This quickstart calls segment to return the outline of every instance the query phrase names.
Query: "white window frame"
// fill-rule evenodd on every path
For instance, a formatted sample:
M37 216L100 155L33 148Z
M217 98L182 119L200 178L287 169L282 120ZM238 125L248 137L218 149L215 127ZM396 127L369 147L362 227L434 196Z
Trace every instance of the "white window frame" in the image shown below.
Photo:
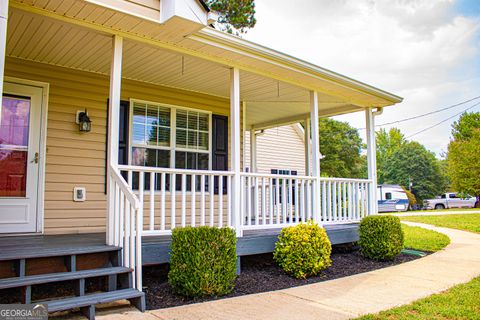
M131 98L129 101L129 114L128 151L128 162L130 166L132 163L132 151L133 147L162 150L170 150L170 163L169 168L176 169L175 164L176 151L183 152L203 153L208 154L208 170L212 171L212 144L213 140L212 135L212 113L211 111L187 107L139 99ZM133 132L133 110L134 103L147 104L170 109L170 147L159 146L155 146L136 144L134 145L132 140ZM177 148L176 145L176 116L177 110L183 110L201 113L208 114L209 123L208 132L208 150L204 150L184 148ZM177 168L180 170L183 168Z

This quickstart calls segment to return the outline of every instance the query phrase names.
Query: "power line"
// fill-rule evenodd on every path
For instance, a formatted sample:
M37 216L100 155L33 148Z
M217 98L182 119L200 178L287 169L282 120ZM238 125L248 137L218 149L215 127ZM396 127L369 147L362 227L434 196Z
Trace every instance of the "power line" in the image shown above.
M480 102L479 102L475 104L454 115L435 124L429 127L423 129L407 137L407 139L409 139L414 136L424 132L433 128L455 117L471 109L476 106L480 105Z
M459 103L430 112L423 114L403 119L387 123L380 124L376 125L376 127L380 127L389 125L394 124L401 123L403 122L412 120L427 116L433 114L440 112L459 106L478 99L480 98L480 96L478 96L473 98Z

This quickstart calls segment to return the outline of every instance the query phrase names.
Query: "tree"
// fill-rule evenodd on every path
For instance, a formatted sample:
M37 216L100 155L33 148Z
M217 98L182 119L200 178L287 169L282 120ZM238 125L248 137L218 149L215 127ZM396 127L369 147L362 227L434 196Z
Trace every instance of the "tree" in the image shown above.
M242 33L246 33L248 29L253 28L256 24L254 0L207 0L206 3L210 8L212 10L218 12L219 16L216 26L221 30L238 35Z
M403 143L389 157L385 158L384 167L384 183L398 184L404 186L408 186L411 180L413 184L412 189L413 194L420 200L433 197L445 191L446 181L440 170L439 161L436 159L435 154L427 150L424 146L417 142L412 141Z
M388 132L384 129L380 129L380 131L376 133L377 159L377 177L379 183L383 184L385 180L385 164L386 160L392 157L393 153L397 151L402 146L407 143L407 141L404 136L399 129L395 128L391 128Z
M457 122L452 125L452 135L454 139L449 143L447 156L448 170L453 188L457 191L474 195L480 200L480 112L475 113L464 113Z
M365 178L365 172L366 162L365 157L360 156L363 145L357 129L352 127L347 122L342 122L327 118L321 118L319 121L320 143L320 151L324 157L320 162L321 166L321 172L323 176L336 177Z

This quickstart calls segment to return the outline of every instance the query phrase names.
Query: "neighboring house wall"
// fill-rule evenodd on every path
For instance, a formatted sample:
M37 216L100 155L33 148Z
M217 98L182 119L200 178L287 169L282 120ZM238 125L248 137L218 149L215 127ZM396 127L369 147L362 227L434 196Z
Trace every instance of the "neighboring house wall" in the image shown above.
M109 80L106 76L7 57L5 73L6 76L50 83L47 129L46 180L45 191L44 228L46 234L63 233L98 232L106 229L105 161L107 100L109 89ZM127 80L122 80L122 100L133 98L211 111L216 114L229 116L229 101L222 98ZM81 134L75 121L76 110L83 110L87 107L92 123L92 132ZM83 202L73 202L73 186L82 186L87 188L87 200Z
M257 136L257 171L260 173L270 173L272 169L281 169L297 171L297 175L305 175L305 149L303 131L299 124L293 124L269 129L265 130L263 134ZM250 144L249 131L245 136L245 156L246 166L250 167Z

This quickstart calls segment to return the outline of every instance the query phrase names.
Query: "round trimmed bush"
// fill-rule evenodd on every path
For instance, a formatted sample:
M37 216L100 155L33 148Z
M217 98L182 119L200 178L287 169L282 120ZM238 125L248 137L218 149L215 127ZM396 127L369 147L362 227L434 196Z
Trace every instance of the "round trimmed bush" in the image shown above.
M330 257L332 249L331 244L325 230L311 221L307 223L302 223L298 225L284 228L281 232L273 254L274 259L278 264L286 273L291 275L296 278L304 279L310 276L314 276L324 269L331 265L331 261Z
M361 248L362 254L366 257L376 260L391 260L400 253L404 245L404 235L401 227L401 223L399 218L395 216L384 216L374 215L363 218L360 224L359 232L360 234L360 239L359 243Z
M204 226L202 227L193 227L177 228L172 231L172 239L170 263L170 270L168 276L168 280L174 291L178 294L188 297L217 296L228 294L234 287L234 281L236 277L236 236L234 230L227 228L220 228Z

